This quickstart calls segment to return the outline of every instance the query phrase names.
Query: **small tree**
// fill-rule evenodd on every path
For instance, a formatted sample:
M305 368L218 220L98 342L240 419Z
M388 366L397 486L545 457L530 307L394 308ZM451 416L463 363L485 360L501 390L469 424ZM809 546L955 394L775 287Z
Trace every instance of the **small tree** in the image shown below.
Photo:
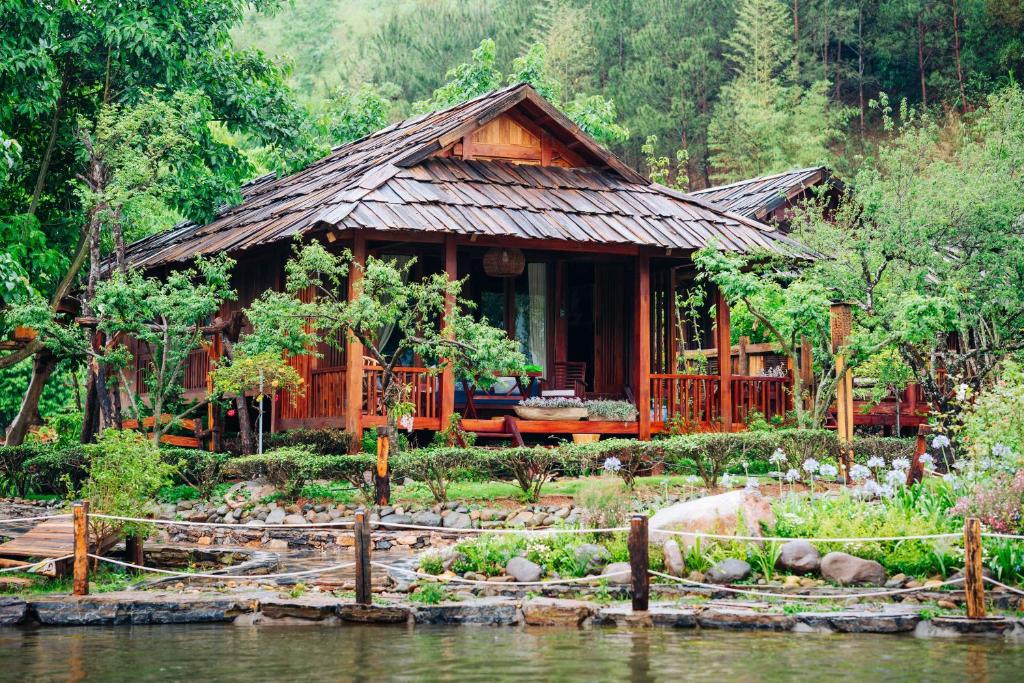
M461 374L473 370L482 383L493 382L495 372L520 373L526 362L515 340L509 339L502 331L474 319L469 313L475 305L461 296L462 281L452 281L444 274L432 274L418 281L408 281L408 272L415 260L401 264L368 256L365 266L353 262L351 251L333 254L318 242L296 248L295 256L286 264L286 292L265 292L247 311L255 331L242 341L250 348L295 353L311 353L321 341L336 346L352 338L362 344L364 353L381 367L381 401L387 424L378 430L379 435L388 439L392 450L397 451L397 426L400 421L411 429L414 406L409 400L409 389L394 370L403 359L415 355L423 359L430 372L436 373L449 364ZM347 297L346 279L355 273L361 274L354 287L354 297ZM348 363L360 363L361 359L349 358ZM307 302L296 301L301 295Z

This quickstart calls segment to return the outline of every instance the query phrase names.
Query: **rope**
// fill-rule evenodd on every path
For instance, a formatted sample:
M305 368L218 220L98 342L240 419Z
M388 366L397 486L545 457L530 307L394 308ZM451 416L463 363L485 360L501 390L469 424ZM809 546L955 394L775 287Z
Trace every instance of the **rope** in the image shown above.
M148 572L188 578L205 578L239 580L255 580L297 577L341 570L355 566L355 562L344 563L315 569L292 572L252 575L233 575L209 573L203 573L181 572L137 565L90 553L88 557L123 567Z
M217 527L224 528L230 528L238 530L245 529L309 529L331 527L351 527L355 523L351 521L338 521L302 524L262 524L258 526L249 526L245 524L237 524L205 522L197 522L181 520L171 520L128 517L95 513L90 513L90 517L110 520L171 526Z
M980 536L984 537L999 538L1003 539L1018 540L1024 540L1024 535L1020 535L1010 534L995 532L982 532Z
M23 572L30 573L52 562L59 562L73 557L73 554L69 554L58 558L49 558L39 562L16 567L6 568L0 569L0 573L15 572Z
M580 577L542 581L520 582L503 582L472 580L459 577L441 577L402 567L371 561L371 565L388 570L392 570L443 583L458 583L474 585L501 586L540 586L592 582L614 577L624 576L630 574L630 570L625 570L597 576Z
M629 527L599 528L566 528L550 527L534 529L491 529L471 528L461 529L442 527L437 527L409 524L377 521L371 523L376 526L401 528L406 529L431 531L447 533L478 534L510 534L533 535L573 534L610 533L629 531Z
M32 521L38 521L50 519L67 518L72 516L67 513L63 514L17 518L10 518L0 519L0 525Z
M927 534L904 536L818 538L814 537L787 537L753 536L714 534L702 532L693 532L657 529L652 528L651 533L661 533L671 535L722 540L762 542L785 542L797 540L816 543L854 543L888 541L921 540L952 538L960 538L963 534L957 533Z
M711 589L736 593L793 600L829 600L858 599L903 594L924 590L930 590L956 584L963 583L964 577L945 581L938 585L882 591L854 594L808 595L802 595L778 593L748 589L740 589L694 581L651 570L649 570L649 574L662 578L687 584Z
M1006 590L1016 594L1024 596L1024 591L1018 589L1005 584L999 581L989 577L983 576L983 580L991 583Z

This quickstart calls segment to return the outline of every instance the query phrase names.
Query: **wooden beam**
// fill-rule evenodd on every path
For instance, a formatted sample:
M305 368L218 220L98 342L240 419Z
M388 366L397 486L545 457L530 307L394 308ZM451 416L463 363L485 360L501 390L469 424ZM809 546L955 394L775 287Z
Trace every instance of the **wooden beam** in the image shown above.
M733 427L733 418L731 350L731 321L728 301L719 288L716 293L716 347L718 351L719 368L721 421L723 431L730 432Z
M566 315L567 295L567 262L563 259L559 259L555 265L554 299L553 303L555 315L553 330L553 362L558 363L567 361L568 337L568 323Z
M639 439L649 440L651 435L650 426L651 419L650 392L650 315L651 311L650 278L650 258L645 252L637 256L636 268L634 336L636 345L635 352L637 357L636 372L636 397L639 414L638 421Z
M346 352L346 399L344 413L345 429L353 434L351 451L356 452L361 448L362 430L363 345L353 338L348 341ZM366 257L366 235L357 231L353 236L352 254L354 264L365 265ZM348 295L350 301L355 298L359 281L362 276L362 271L354 267L350 269Z
M446 427L454 410L455 381L453 369L450 364L446 363L442 371L441 380L440 423L442 429ZM445 240L444 247L444 268L449 281L454 281L458 279L457 255L457 244L453 235L448 235ZM451 315L455 302L449 299L446 303L445 312L445 318Z

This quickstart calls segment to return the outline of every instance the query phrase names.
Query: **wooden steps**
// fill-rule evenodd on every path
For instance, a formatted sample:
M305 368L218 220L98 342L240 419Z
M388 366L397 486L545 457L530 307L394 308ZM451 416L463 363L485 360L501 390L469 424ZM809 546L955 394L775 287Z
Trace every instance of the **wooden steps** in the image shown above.
M54 559L73 554L74 550L73 529L73 520L69 517L43 521L24 534L0 546L0 559L19 561ZM115 544L117 540L116 535L108 534L90 548L90 553L101 554ZM40 573L62 575L71 567L71 558L53 563L53 567L47 567Z

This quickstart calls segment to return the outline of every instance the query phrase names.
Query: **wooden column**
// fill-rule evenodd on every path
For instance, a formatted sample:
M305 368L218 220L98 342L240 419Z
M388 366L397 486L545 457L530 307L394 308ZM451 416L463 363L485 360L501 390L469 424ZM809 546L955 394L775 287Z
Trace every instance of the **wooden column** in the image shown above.
M731 358L731 324L729 304L720 289L716 291L716 346L718 353L720 389L720 410L722 431L731 432L733 427L732 375Z
M651 365L650 350L650 323L651 305L650 282L650 262L648 254L642 253L637 256L635 279L636 280L635 325L634 333L636 342L636 396L638 412L638 435L641 440L650 440L651 433L650 369Z
M985 612L981 529L979 518L966 518L964 526L964 543L965 555L964 572L965 580L964 585L968 619L985 618Z
M553 353L552 358L554 363L560 363L568 360L567 352L568 344L568 330L566 313L567 299L567 265L565 259L560 259L555 263L554 294L553 304L554 310L553 341Z
M372 605L371 547L372 543L372 535L369 524L369 518L365 510L361 508L355 514L353 530L354 535L355 569L355 582L356 602L361 605Z
M750 338L747 336L740 336L738 343L738 374L741 376L750 376L750 367L748 349L750 342Z
M836 374L838 379L836 396L837 434L840 444L840 475L846 480L849 468L852 464L853 419L853 373L846 365L845 355L842 350L851 331L852 323L852 308L848 302L836 302L830 307L831 323L831 340L832 350L835 355Z
M627 542L631 572L632 606L633 611L648 611L650 589L649 556L648 516L637 514L631 518L630 529Z
M85 501L73 504L73 546L74 550L73 563L73 596L84 596L89 594L88 565L88 513L89 503Z
M362 445L362 428L363 348L361 343L353 339L349 339L346 350L346 398L344 414L346 431L353 433L351 452L358 452ZM366 257L366 242L365 235L358 231L354 235L352 250L354 264L365 265ZM348 296L350 301L355 298L358 284L362 276L362 271L354 266L350 271L349 277Z
M450 364L446 364L441 374L440 421L440 428L444 429L447 425L454 410L455 379L453 370ZM446 235L444 243L444 262L445 272L450 282L458 279L457 256L457 247L453 235ZM455 302L449 299L446 303L446 317L451 314Z
M814 382L813 359L813 352L811 343L805 336L801 336L800 361L799 372L803 391L806 397L805 406L808 410L812 409L814 404ZM798 400L802 397L794 397Z

